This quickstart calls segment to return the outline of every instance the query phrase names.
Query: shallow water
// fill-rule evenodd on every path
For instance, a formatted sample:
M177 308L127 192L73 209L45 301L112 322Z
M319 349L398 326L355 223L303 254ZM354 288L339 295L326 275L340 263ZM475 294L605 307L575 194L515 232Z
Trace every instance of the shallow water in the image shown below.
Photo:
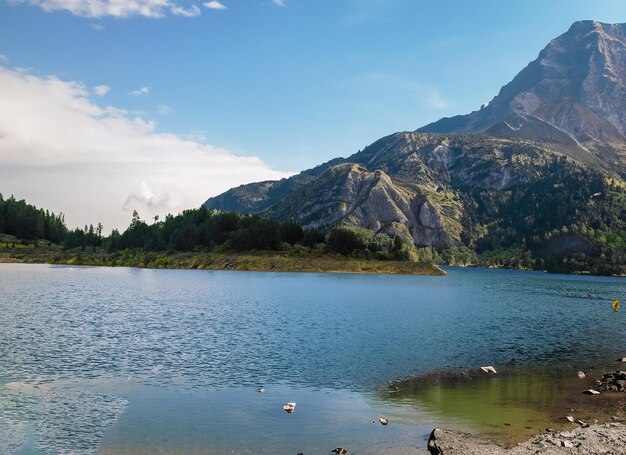
M0 265L0 454L85 453L121 454L164 453L322 453L341 445L356 453L422 453L427 434L434 425L488 430L501 419L543 421L549 412L536 404L548 400L539 383L515 387L525 393L504 394L506 381L489 379L475 391L452 388L397 394L380 389L389 381L441 368L470 367L487 364L519 369L538 366L560 367L569 372L623 354L626 347L624 314L611 312L610 300L625 297L626 279L553 275L539 273L447 268L447 277L151 270L116 268L56 267L42 265ZM476 412L449 411L449 405L475 393L476 399L465 406ZM280 407L289 400L298 402L295 413L286 415ZM383 414L392 422L386 427L370 422ZM479 397L494 389L489 403ZM498 416L507 402L513 410ZM263 395L255 391L260 384L268 389Z

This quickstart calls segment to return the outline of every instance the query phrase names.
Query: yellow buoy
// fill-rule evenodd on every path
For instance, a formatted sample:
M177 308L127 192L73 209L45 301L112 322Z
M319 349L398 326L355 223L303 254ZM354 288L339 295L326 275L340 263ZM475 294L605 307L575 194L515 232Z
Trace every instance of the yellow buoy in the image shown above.
M612 309L616 312L620 311L621 307L620 306L620 302L618 300L614 300L611 304Z

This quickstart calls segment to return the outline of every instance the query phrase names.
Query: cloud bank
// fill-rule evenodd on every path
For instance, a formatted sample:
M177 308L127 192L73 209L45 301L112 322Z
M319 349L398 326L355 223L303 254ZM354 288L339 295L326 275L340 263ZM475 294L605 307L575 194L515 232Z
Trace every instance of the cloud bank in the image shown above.
M55 77L42 77L0 66L0 158L0 191L6 196L12 193L37 205L65 214L70 227L102 222L107 230L127 227L134 209L145 219L199 206L206 198L243 183L286 177L290 174L274 170L257 157L237 156L223 149L168 133L158 132L153 122L129 115L125 110L109 106L101 107L90 98L90 91L81 83L61 80Z

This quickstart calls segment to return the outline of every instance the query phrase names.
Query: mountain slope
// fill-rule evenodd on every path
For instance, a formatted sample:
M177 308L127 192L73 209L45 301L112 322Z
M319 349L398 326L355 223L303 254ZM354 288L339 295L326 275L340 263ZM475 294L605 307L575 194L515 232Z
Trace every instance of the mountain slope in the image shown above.
M483 133L498 137L532 139L550 143L571 156L596 167L626 175L626 39L626 24L606 24L595 21L575 22L568 31L552 41L542 50L537 59L524 68L511 82L502 87L499 94L486 106L469 114L442 119L419 129L420 132L453 133Z
M205 207L212 209L241 211L241 207L260 207L256 212L280 220L294 220L308 228L339 224L358 226L400 237L417 245L444 248L461 243L463 237L474 238L470 227L487 220L466 222L470 218L480 218L474 211L479 205L477 199L482 191L508 192L517 188L526 188L551 178L558 170L567 175L574 174L585 167L564 154L533 142L471 135L445 135L410 132L402 132L383 138L347 159L337 160L318 167L314 173L305 173L277 182L265 182L236 188L206 202ZM602 181L602 173L588 171ZM554 189L550 187L545 189L547 198ZM546 226L551 230L562 225L558 224ZM286 194L282 191L288 187L293 190ZM271 188L268 192L257 188Z

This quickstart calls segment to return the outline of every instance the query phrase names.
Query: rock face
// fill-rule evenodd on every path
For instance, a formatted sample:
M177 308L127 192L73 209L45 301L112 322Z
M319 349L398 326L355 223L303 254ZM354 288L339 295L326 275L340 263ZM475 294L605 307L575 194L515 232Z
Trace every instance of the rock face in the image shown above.
M264 213L271 217L279 219L292 219L308 227L317 227L327 225L340 224L364 227L376 232L384 232L403 237L407 240L423 245L450 245L455 241L443 228L442 216L428 200L426 195L416 189L396 184L385 171L378 169L372 172L362 165L354 163L345 163L330 167L316 179L268 208Z
M452 133L485 133L492 136L538 140L551 143L576 158L607 169L618 167L622 173L626 170L626 160L623 152L626 141L626 24L606 24L595 21L575 22L568 31L552 41L541 52L538 57L525 68L508 84L503 87L500 92L489 104L470 114L441 119L418 130L425 132Z
M281 181L256 183L235 188L205 202L206 208L245 213L257 213L280 220L293 220L309 228L337 224L362 227L400 237L419 246L445 248L460 242L464 227L464 218L478 203L466 194L473 191L504 191L538 182L546 178L558 167L575 168L580 167L575 160L564 158L561 154L534 143L472 135L446 135L412 132L402 132L385 137L346 159L339 159Z

